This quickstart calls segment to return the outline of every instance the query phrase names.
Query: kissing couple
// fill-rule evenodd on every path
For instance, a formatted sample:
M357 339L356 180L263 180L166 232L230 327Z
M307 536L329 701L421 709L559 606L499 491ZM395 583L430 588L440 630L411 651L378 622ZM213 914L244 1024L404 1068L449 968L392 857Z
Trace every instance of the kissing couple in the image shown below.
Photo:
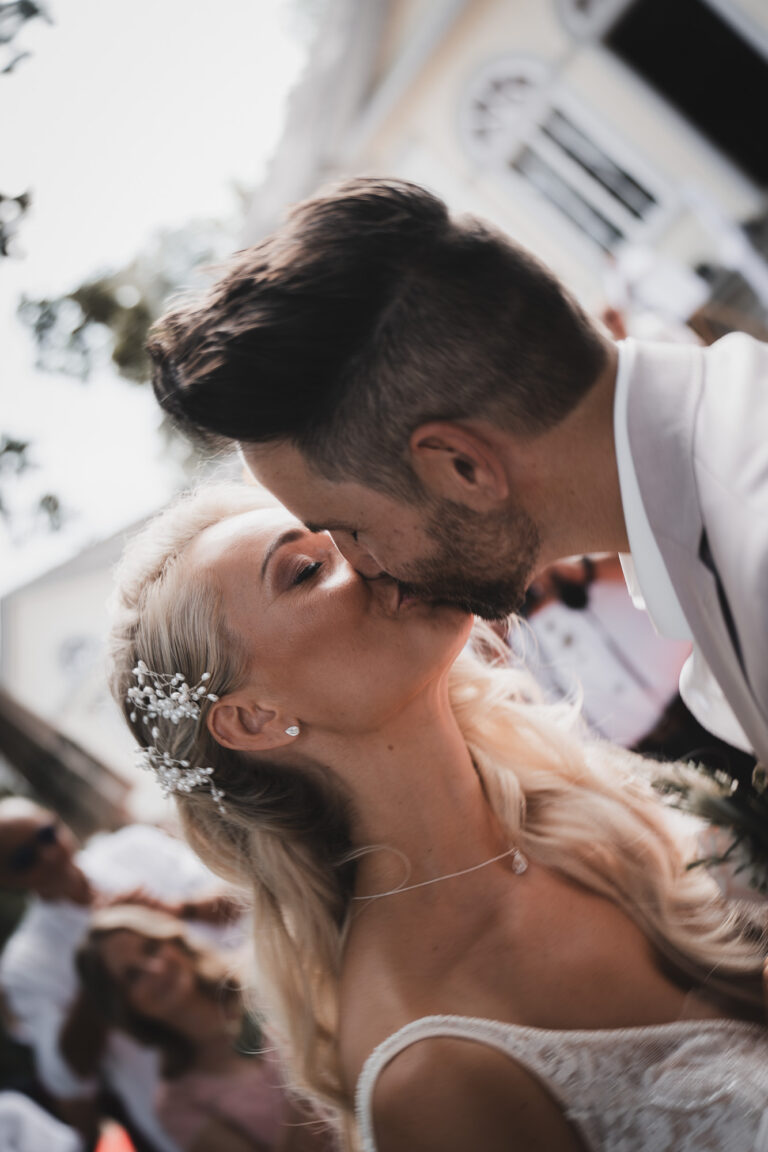
M290 1082L327 1108L344 1147L387 1152L663 1152L768 1149L768 1052L761 993L764 944L741 910L725 904L709 874L690 867L699 825L664 806L643 758L589 737L571 706L547 703L485 623L513 612L537 570L563 556L594 551L625 552L626 571L660 630L695 643L682 688L703 722L768 758L768 349L745 335L730 335L709 349L612 341L534 256L477 219L454 219L436 196L401 181L357 179L298 205L277 234L235 256L204 295L179 303L156 324L149 344L158 402L182 429L212 441L235 441L258 485L216 485L180 498L130 544L119 572L112 637L111 684L150 768L176 798L185 835L210 867L245 890L253 907L260 1005L283 1038Z

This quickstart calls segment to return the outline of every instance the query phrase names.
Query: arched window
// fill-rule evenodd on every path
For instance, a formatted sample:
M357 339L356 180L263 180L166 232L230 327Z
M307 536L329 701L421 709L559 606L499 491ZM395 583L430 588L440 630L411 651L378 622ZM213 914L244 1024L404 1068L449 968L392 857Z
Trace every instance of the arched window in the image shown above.
M466 93L462 116L462 132L474 163L514 182L522 182L603 252L609 252L625 241L636 240L659 209L663 194L659 180L648 172L624 141L612 136L594 113L568 91L547 64L537 58L511 55L489 62L474 79Z

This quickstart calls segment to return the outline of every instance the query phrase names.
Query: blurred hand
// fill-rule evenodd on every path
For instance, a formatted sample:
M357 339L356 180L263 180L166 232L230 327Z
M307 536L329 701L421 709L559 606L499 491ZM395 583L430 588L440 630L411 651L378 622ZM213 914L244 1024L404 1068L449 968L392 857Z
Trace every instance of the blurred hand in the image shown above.
M100 895L96 897L93 908L102 908L126 904L136 904L183 920L197 920L216 925L226 924L235 920L242 914L242 905L230 895L219 892L184 901L168 902L151 894L144 888L138 887L133 889L110 895Z
M127 904L134 904L143 906L154 910L168 913L172 915L177 915L177 905L170 905L161 899L154 896L141 886L109 895L103 893L97 894L94 900L93 907L98 909Z
M183 919L194 919L217 925L225 924L235 920L242 914L243 909L241 904L234 898L226 894L220 893L182 903L179 914Z

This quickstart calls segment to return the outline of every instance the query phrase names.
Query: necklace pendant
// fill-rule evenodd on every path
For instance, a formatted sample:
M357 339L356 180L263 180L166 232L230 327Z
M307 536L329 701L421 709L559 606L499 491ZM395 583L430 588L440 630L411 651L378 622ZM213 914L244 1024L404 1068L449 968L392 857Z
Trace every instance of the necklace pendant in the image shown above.
M500 854L473 866L451 873L424 881L379 893L374 893L369 896L352 896L353 901L369 901L410 891L428 886L446 880L466 875L474 872L498 861L511 857L511 864L513 872L519 875L528 870L528 860L518 848L512 847Z

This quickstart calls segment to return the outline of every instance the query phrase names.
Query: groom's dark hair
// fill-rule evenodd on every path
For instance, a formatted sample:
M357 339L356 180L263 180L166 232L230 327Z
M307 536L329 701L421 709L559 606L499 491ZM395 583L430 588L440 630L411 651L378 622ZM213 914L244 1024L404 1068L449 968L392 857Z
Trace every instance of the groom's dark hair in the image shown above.
M153 327L148 348L154 364L153 385L161 406L188 433L252 443L290 441L329 479L353 479L394 494L409 494L417 487L408 459L409 434L424 421L481 417L521 433L538 433L558 423L590 388L607 362L606 343L594 324L551 272L526 251L474 218L451 219L444 202L420 187L403 181L357 178L295 206L279 230L259 244L236 254L204 295L180 302Z

